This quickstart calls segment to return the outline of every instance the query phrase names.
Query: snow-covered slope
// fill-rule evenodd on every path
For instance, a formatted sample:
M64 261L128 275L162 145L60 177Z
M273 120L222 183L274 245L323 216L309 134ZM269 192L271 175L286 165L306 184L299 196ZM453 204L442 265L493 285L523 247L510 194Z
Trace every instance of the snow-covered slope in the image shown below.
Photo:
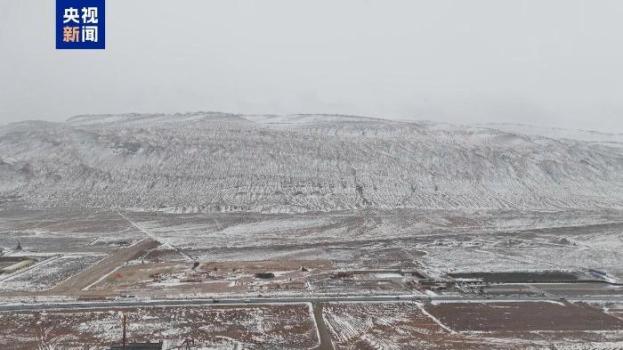
M611 145L617 147L623 147L623 133L606 133L597 131L589 130L566 129L549 127L537 127L532 125L520 124L498 123L493 123L491 124L481 124L485 127L490 127L497 130L513 133L517 133L559 139L584 141L592 143L598 143L606 145Z
M623 146L610 139L605 143L575 139L555 139L509 131L496 130L495 126L474 127L429 123L411 123L350 116L320 115L273 116L267 115L233 115L218 113L193 113L170 115L118 115L74 117L65 123L25 122L0 127L0 202L18 202L37 207L65 206L114 207L203 211L251 210L256 211L291 211L405 207L461 209L495 208L541 209L623 207Z

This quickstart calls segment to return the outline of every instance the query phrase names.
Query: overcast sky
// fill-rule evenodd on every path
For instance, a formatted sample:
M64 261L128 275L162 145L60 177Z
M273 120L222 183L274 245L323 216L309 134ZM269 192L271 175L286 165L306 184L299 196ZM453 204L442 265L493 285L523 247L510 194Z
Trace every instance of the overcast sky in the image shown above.
M337 113L469 123L484 122L511 122L623 132L623 1L521 0L418 1L408 0L106 0L106 51L55 50L54 0L0 0L0 124L30 119L62 121L75 114L137 112L178 112L204 110L247 113Z

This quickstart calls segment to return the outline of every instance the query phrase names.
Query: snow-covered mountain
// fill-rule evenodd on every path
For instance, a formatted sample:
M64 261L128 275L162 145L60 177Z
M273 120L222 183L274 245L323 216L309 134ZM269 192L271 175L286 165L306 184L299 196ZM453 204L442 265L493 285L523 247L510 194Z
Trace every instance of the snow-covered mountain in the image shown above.
M623 140L617 143L617 135L605 135L604 142L569 138L553 139L536 132L524 133L494 126L471 127L425 122L405 122L349 116L323 115L234 115L218 113L192 113L169 115L114 115L73 117L65 123L33 122L15 123L0 127L0 201L39 207L62 206L113 207L191 211L295 211L401 207L463 209L524 209L623 208Z

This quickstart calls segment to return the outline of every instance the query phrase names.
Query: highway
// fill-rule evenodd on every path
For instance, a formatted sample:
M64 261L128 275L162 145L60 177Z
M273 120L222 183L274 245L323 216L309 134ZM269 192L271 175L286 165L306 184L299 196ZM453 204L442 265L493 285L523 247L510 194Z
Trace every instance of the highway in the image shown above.
M387 302L406 301L460 303L465 302L525 302L548 301L560 301L596 303L617 302L623 303L623 295L599 295L575 296L567 298L557 298L534 296L510 297L494 297L467 295L439 295L435 296L404 294L397 294L375 295L364 294L360 295L327 295L240 297L216 298L162 299L153 300L149 299L128 299L106 301L62 302L44 302L0 304L0 312L39 311L50 310L101 309L182 306L230 305L308 303L347 302Z

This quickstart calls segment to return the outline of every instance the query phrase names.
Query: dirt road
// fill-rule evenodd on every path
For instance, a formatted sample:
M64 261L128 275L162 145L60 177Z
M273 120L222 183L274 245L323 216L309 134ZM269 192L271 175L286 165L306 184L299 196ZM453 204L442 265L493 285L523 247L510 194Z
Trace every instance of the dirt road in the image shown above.
M146 238L128 247L119 249L110 255L94 265L62 282L47 293L50 294L80 294L83 290L128 261L136 258L144 254L149 250L158 247L160 243L150 238Z
M335 349L332 342L331 337L323 318L322 315L323 303L312 303L313 311L313 315L315 319L320 339L319 340L320 344L314 350L333 350Z

